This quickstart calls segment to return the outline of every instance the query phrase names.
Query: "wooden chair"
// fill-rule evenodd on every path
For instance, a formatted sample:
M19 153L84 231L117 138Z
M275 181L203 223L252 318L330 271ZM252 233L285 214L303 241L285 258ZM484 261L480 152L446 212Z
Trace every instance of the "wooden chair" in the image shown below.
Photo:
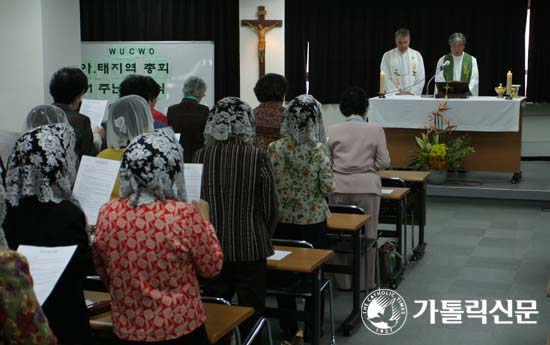
M220 297L202 296L201 295L201 300L202 302L206 302L226 305L231 306L231 303L225 299ZM239 332L239 327L236 327L233 331L235 335L235 343L238 345L242 344L240 330Z
M235 335L236 344L239 345L241 344L246 345L251 345L255 338L259 335L262 328L266 328L268 336L268 344L273 345L271 329L268 319L262 317L258 320L248 336L243 343L241 340L241 335L238 326L233 331ZM229 306L233 305L225 299L220 297L202 296L201 298L202 302L214 303L219 304L223 304Z
M299 286L294 286L288 289L284 288L277 289L269 288L265 291L268 295L277 296L288 296L298 298L298 297L305 298L312 297L311 292L302 286L298 285ZM334 324L333 305L333 297L332 284L329 279L323 279L320 283L320 292L322 295L328 291L329 297L329 313L331 324L330 323L331 339L331 344L336 345ZM272 244L275 245L288 246L304 248L313 248L312 244L306 241L286 239L272 239Z

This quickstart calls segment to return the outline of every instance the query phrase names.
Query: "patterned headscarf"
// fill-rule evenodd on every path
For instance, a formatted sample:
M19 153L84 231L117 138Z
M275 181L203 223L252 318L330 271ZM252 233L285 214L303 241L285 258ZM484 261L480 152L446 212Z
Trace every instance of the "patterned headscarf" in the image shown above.
M246 143L253 144L255 136L255 121L252 109L247 103L236 97L226 97L217 102L215 106L210 111L204 132L205 144L209 145L218 141L225 141L231 137L239 137Z
M281 135L290 137L295 142L299 144L312 143L320 142L326 145L327 141L319 102L312 95L300 95L289 102L284 112L284 116L281 126Z
M183 149L176 139L171 128L162 128L149 133L140 135L133 139L124 152L121 163L120 174L120 194L121 198L129 197L131 206L137 206L150 203L156 200L164 201L167 199L186 200L183 160Z
M133 138L141 134L149 132L153 130L153 119L149 105L142 97L135 95L128 95L120 98L110 106L107 122L106 142L108 147L118 150L128 145Z
M31 110L27 116L26 122L26 126L25 131L44 125L56 123L69 123L65 113L62 109L56 106L52 105L40 105L35 107Z
M36 196L41 203L51 202L58 203L66 200L78 205L72 194L72 188L76 175L75 134L70 125L61 123L41 126L24 133L16 142L7 164L6 188L7 192L7 201L14 206L18 205L20 199L30 196Z

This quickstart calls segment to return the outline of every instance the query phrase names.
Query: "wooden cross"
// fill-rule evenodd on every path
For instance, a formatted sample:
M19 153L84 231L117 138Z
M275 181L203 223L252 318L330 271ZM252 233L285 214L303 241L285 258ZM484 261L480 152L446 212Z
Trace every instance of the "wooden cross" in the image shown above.
M270 30L275 27L282 27L282 20L266 20L265 16L267 13L265 6L259 6L257 15L259 19L255 20L242 20L242 25L248 25L252 29L256 31L258 35L258 48L259 70L259 77L265 76L265 55L266 43L265 36L266 32Z

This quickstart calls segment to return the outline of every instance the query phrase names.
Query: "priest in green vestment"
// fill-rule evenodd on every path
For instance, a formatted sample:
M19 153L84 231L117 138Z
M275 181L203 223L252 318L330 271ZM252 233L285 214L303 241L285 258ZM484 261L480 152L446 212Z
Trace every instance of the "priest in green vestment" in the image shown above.
M448 60L449 64L443 68L443 72L436 75L436 82L451 81L464 81L468 82L470 91L473 96L479 96L479 76L477 62L476 58L464 51L466 43L466 38L464 34L460 33L453 33L449 38L448 42L450 47L450 52L442 57L438 60L436 70L439 71L441 66Z

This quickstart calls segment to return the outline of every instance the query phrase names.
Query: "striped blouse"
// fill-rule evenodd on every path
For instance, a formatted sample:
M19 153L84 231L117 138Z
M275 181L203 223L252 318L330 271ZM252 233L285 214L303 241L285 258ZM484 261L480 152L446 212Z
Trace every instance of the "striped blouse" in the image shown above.
M244 261L256 261L264 259L273 254L271 239L272 234L277 223L278 213L278 200L275 187L271 163L266 153L250 144L246 144L236 137L209 145L195 152L193 162L205 164L202 179L202 198L209 202L210 206L212 222L216 231L223 250L225 260L229 262Z

